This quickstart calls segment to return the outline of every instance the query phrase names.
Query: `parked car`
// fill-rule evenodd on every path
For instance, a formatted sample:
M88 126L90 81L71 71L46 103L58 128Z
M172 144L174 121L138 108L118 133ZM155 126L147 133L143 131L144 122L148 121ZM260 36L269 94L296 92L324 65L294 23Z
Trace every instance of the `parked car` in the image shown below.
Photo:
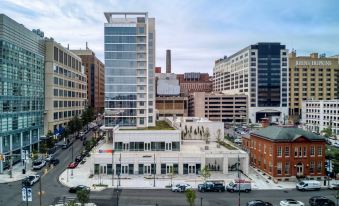
M335 203L331 200L326 197L320 196L314 196L309 199L309 202L310 206L335 206Z
M254 200L247 202L246 206L273 206L273 204L271 204L271 203L260 200Z
M300 182L296 185L296 189L299 190L305 191L308 190L320 190L321 186L320 182L315 180L305 180Z
M304 206L304 203L303 202L292 199L286 199L281 201L280 202L280 206Z
M334 190L339 190L339 183L332 183L329 185L329 189Z
M25 186L32 186L37 182L40 180L40 175L32 175L28 176L24 179L22 181L22 185Z
M246 180L240 179L241 180L237 179L232 181L226 186L227 191L231 192L240 191L238 190L242 191L246 192L246 193L251 191L251 182Z
M54 156L54 154L48 154L47 158L45 159L48 163Z
M339 148L339 143L337 142L335 142L335 144L334 142L332 146Z
M53 158L50 160L50 164L53 164L55 167L58 163L59 165L60 160L59 162L59 159Z
M33 167L33 170L38 170L42 168L46 165L46 161L44 160L36 160L32 163Z
M79 185L75 187L71 187L69 190L70 193L76 193L76 192L81 190L85 190L89 192L90 192L90 188L86 186L82 185Z
M173 186L172 185L171 191L174 192L184 192L188 189L192 189L192 186L188 184L184 183L181 183L177 184Z
M199 184L198 187L198 191L201 192L209 192L207 191L216 192L223 192L225 191L225 187L223 183L219 182L215 182L209 181L202 184Z
M69 169L73 169L77 167L78 163L79 162L71 162L68 166Z
M234 138L234 143L239 144L243 143L242 142L242 139L240 138L236 138L235 140Z
M77 157L76 155L75 162L77 162L77 163L81 162L82 158L83 160L83 156L79 155Z

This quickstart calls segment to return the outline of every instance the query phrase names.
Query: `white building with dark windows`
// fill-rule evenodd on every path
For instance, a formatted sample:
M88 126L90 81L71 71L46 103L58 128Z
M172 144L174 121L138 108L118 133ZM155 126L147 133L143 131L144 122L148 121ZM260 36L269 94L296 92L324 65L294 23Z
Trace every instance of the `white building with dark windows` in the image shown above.
M325 128L331 127L333 135L339 136L339 100L307 100L302 102L302 120L303 128L310 131L317 133L321 133Z
M288 51L285 46L278 43L258 43L254 45L251 45L228 57L226 56L223 58L216 61L213 71L214 79L214 86L213 90L229 94L244 94L248 95L248 105L249 119L252 123L260 121L261 118L268 117L271 122L282 123L287 122L288 114Z
M154 77L155 59L155 18L149 18L147 12L132 12L128 13L112 12L104 13L107 20L104 27L105 61L105 126L110 126L131 127L129 128L155 126L155 81Z

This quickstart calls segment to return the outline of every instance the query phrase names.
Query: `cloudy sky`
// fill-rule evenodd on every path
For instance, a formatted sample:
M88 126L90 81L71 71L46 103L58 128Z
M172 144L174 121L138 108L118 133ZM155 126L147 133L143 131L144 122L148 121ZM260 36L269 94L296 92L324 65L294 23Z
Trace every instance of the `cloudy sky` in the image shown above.
M56 0L51 1L33 0L0 0L0 11L30 29L39 28L45 32L45 36L52 37L64 46L70 45L71 49L85 48L85 41L103 62L103 28L105 20L103 12L108 11L115 12L148 11L150 16L156 18L157 46L157 61L156 65L165 68L165 49L172 49L172 71L177 73L186 72L207 72L211 74L215 60L225 55L230 55L247 46L262 41L274 41L286 44L288 49L296 49L298 54L305 55L311 52L325 53L329 56L339 53L339 0L324 0L320 1L312 0L286 0L280 1L262 0L179 0Z

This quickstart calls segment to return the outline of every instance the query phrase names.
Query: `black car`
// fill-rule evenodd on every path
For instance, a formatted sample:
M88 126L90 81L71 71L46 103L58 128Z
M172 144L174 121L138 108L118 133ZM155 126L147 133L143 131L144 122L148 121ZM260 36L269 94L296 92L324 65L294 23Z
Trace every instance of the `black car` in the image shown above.
M76 192L81 190L85 190L89 192L90 192L90 188L86 186L82 185L79 185L75 187L71 187L69 190L70 193L76 193Z
M309 202L310 206L335 206L335 203L331 200L326 197L322 196L314 196L309 199Z
M75 162L81 162L83 158L83 156L79 155L77 157L76 155Z
M273 204L271 204L271 203L260 200L254 200L247 202L246 206L273 206Z
M53 164L55 167L58 163L59 165L60 160L59 162L59 159L56 159L54 158L50 160L50 164Z

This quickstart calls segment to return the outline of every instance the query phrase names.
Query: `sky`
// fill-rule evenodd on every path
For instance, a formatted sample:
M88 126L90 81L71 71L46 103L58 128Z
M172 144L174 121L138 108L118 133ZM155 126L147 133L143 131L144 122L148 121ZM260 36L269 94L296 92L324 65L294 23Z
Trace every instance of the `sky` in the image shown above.
M161 66L165 72L165 57L166 49L172 49L172 72L178 73L189 72L207 72L212 74L215 60L232 54L251 44L255 44L259 42L281 42L290 50L295 49L298 55L308 55L313 52L324 53L328 56L339 54L339 0L285 0L281 1L275 0L149 0L40 0L0 0L0 11L30 29L41 29L47 37L52 37L66 48L69 43L70 49L84 49L87 41L90 49L94 51L100 60L104 61L104 51L103 34L105 19L103 12L148 12L149 16L156 18L156 66Z

